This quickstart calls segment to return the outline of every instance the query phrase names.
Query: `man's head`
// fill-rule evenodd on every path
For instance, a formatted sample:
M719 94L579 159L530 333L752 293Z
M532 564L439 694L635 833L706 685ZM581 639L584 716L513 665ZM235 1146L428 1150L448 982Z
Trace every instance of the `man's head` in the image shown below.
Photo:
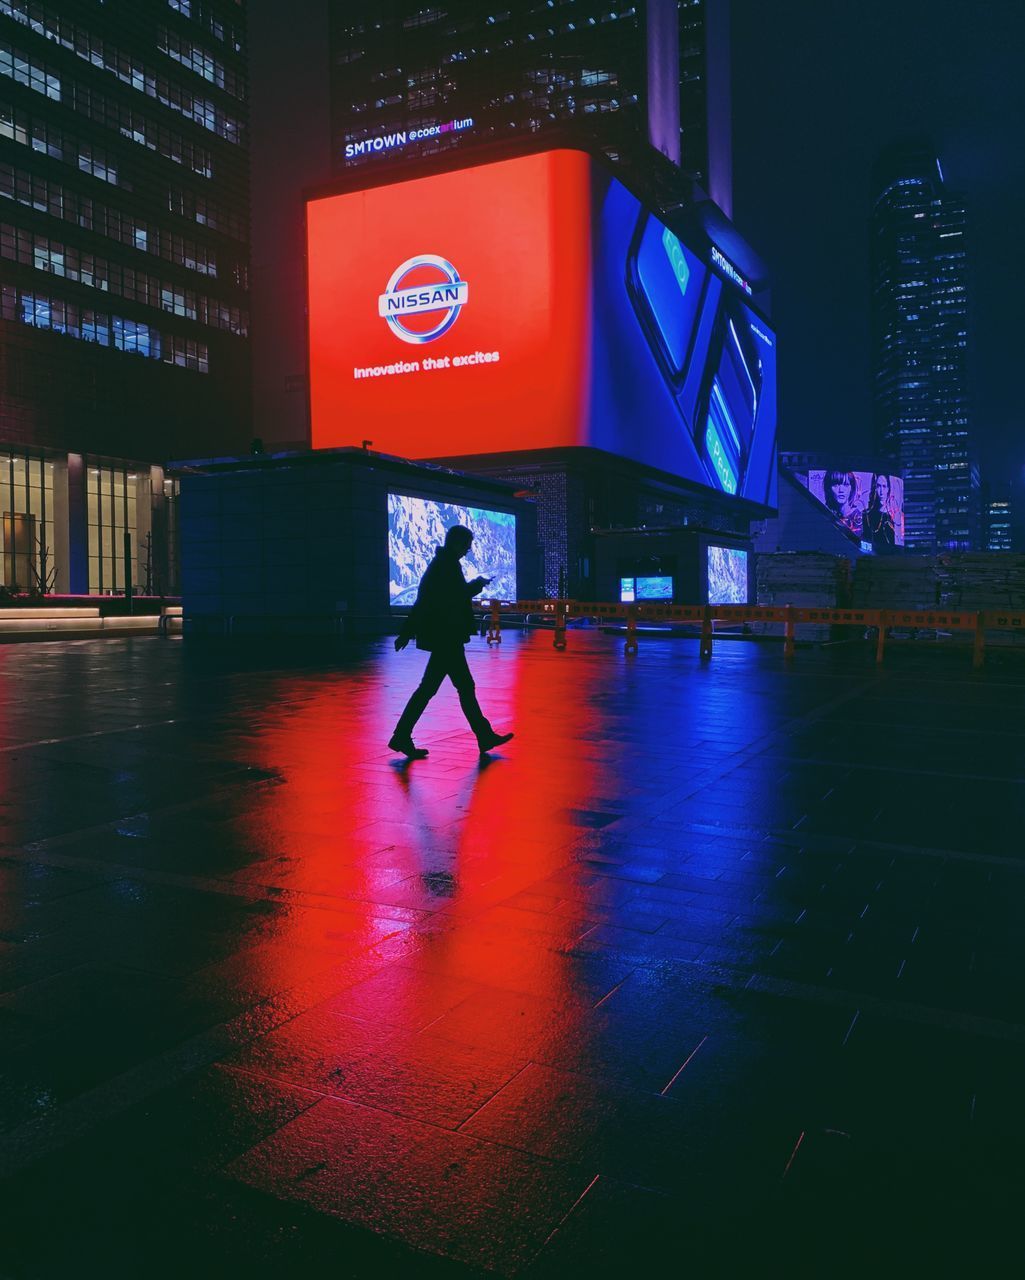
M449 528L446 533L445 548L461 559L469 550L473 540L473 534L467 527L457 525Z

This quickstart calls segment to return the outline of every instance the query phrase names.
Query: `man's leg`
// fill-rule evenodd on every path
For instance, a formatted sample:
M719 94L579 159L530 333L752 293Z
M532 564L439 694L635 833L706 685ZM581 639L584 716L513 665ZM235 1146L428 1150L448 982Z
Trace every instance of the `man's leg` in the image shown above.
M464 649L460 646L448 655L447 672L458 694L461 707L470 727L480 742L494 736L494 730L480 708L475 691L475 682L469 668Z
M410 698L399 720L393 735L393 740L406 741L411 739L412 731L431 699L438 691L447 673L447 665L444 653L432 652L425 669L419 685Z
M468 665L464 649L461 646L448 657L448 673L459 694L460 704L468 722L476 737L482 756L494 748L505 744L513 738L513 733L498 734L484 715L477 700L474 681Z

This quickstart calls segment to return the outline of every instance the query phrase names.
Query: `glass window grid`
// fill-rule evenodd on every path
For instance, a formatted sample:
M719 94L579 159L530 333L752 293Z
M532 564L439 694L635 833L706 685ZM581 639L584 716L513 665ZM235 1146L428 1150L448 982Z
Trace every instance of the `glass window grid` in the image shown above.
M217 276L216 255L193 240L132 217L110 206L6 162L0 162L0 196L67 222L212 278Z
M113 263L101 256L86 253L7 223L0 223L0 257L109 293L240 336L248 334L248 313L243 309L234 307L133 268Z
M243 242L248 242L248 225L235 214L228 211L216 202L190 192L175 188L167 188L167 208L174 214Z
M209 373L209 349L205 343L161 332L152 327L105 312L82 308L74 303L37 292L28 292L4 283L0 288L0 316L6 320L19 321L32 327L47 329L72 338L163 361L203 373Z
M223 18L203 0L167 0L168 7L186 18L190 18L216 39L224 44L238 54L244 53L245 47L241 29Z
M0 135L73 165L111 184L131 189L131 185L120 176L117 164L110 153L99 147L79 140L42 120L5 102L0 104ZM137 143L180 165L188 167L201 177L212 177L212 159L209 152L185 142L180 136L151 123L145 131L133 130L123 126L119 132L124 139ZM111 123L111 127L117 128L117 122L106 122L101 119L101 123Z
M54 463L33 455L0 452L0 517L15 516L30 516L35 518L34 545L28 549L18 539L17 527L10 528L5 519L0 527L3 544L0 559L0 584L23 591L46 590L41 581L44 571L48 577L55 567L54 490ZM15 554L19 557L27 552L30 558L32 582L10 582L9 558Z
M46 37L92 65L113 73L124 83L151 96L160 96L154 89L162 80L152 68L120 50L91 31L58 14L56 6L36 0L0 0L0 13ZM245 79L206 51L163 27L158 32L159 50L239 101L245 101Z
M140 578L140 541L138 523L137 479L134 473L113 467L89 466L87 477L88 575L90 594L122 594L125 590L124 535L126 531L131 535L131 569L133 589L137 589Z

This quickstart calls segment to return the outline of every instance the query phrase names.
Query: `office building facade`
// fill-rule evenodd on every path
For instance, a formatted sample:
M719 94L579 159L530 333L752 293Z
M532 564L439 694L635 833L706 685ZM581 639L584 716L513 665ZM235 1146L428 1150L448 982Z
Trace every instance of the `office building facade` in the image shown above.
M174 590L172 483L164 478L162 463L183 456L238 452L249 443L249 233L245 3L232 0L0 0L0 498L4 519L0 583L10 590L91 593Z
M335 173L407 154L423 157L466 145L515 141L566 124L590 125L609 150L621 156L649 144L712 195L724 212L730 213L730 169L728 0L557 0L496 0L493 5L470 0L432 4L415 0L331 0L332 95L332 142Z
M964 201L947 188L936 154L924 143L887 149L874 167L871 233L874 409L877 448L904 480L905 543L909 551L970 550L979 545L979 476L973 448L968 380L969 324L969 232Z
M984 511L985 549L989 551L1008 552L1015 549L1015 542L1013 530L1012 507L1009 493L1005 492L998 495L987 494Z

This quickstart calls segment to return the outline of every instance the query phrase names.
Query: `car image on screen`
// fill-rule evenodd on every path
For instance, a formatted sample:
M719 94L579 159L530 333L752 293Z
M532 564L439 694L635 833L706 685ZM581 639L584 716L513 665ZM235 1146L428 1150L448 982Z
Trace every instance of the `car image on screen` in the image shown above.
M388 493L389 598L392 605L411 606L415 601L420 581L450 526L463 525L473 533L475 539L461 564L467 581L479 576L492 579L479 598L514 602L517 598L516 559L516 518L513 514L398 494Z

